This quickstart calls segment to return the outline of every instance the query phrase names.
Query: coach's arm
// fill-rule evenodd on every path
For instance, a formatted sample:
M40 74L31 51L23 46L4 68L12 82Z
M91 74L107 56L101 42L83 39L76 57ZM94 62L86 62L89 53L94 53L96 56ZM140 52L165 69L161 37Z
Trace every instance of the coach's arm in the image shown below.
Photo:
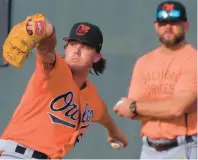
M142 99L137 100L136 112L140 116L136 116L132 114L130 116L129 106L132 101L134 101L132 97L134 96L130 96L124 100L125 102L118 107L118 106L114 108L114 111L119 114L126 114L122 116L124 116L128 113L127 117L135 118L135 117L140 119L142 118L161 119L174 119L182 116L187 113L197 112L197 75L196 58L196 54L189 59L188 58L188 63L186 64L184 69L183 69L179 78L175 85L173 93L168 97L164 99L154 100L149 99L145 100L140 100ZM125 111L125 113L121 113Z
M195 55L188 59L182 71L178 80L175 85L174 90L172 95L165 99L159 100L137 101L137 112L139 115L151 117L159 119L164 119L177 118L182 116L186 113L190 113L198 111L197 110L197 68L196 63L197 65L197 60L196 53Z
M179 93L174 95L169 98L163 100L147 101L137 101L137 106L136 110L139 115L143 116L150 117L158 119L168 119L177 118L182 116L186 113L194 112L197 110L196 103L197 94L192 92L193 93L187 92L182 92L184 93Z

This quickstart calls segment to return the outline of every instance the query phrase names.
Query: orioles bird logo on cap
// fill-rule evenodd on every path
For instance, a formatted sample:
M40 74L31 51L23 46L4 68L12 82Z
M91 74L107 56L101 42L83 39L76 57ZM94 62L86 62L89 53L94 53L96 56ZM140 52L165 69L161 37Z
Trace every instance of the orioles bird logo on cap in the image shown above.
M80 36L82 36L86 34L90 29L90 26L87 26L83 24L80 24L76 30L76 34Z
M168 11L169 12L174 9L174 4L164 4L162 9Z

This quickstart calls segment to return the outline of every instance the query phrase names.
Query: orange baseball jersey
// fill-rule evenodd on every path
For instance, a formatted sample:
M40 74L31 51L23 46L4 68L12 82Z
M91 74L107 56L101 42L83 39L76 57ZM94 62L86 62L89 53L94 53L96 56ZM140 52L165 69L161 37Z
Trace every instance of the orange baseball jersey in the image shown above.
M181 92L197 92L197 50L189 44L182 48L170 54L166 54L160 53L160 47L146 54L138 59L134 68L130 86L129 89L128 97L139 100L144 99L161 99L166 98L170 96L174 93ZM186 135L184 134L192 135L197 133L197 112L188 114L187 120L187 128L185 121L185 115L177 119L165 120L148 120L142 122L141 132L141 136L147 136L154 139L162 138L167 139L172 139L180 135ZM192 107L196 107L195 103Z
M100 97L96 88L92 82L88 80L86 82L86 86L85 88L81 90L81 94L80 101L81 106L86 106L81 108L81 123L79 124L79 128L78 132L79 132L76 142L79 142L79 139L84 135L88 128L90 122L100 122L98 121L102 120L103 116L107 110L106 111L106 106L102 99Z
M36 59L36 68L29 82L22 98L12 118L4 132L1 139L12 140L22 144L28 147L46 154L51 158L61 158L72 149L86 131L90 122L101 120L103 113L103 109L105 106L103 102L98 95L97 91L91 82L87 81L87 87L81 91L79 89L73 80L72 74L68 66L58 53L56 55L56 66L49 75L46 75L42 66L39 55Z

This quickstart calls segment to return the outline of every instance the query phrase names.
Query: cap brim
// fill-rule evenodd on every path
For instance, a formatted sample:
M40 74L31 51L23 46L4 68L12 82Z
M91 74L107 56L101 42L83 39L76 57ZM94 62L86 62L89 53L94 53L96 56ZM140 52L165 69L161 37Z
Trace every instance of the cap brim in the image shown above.
M69 37L64 37L63 40L67 42L71 40L76 40L76 39Z
M159 19L155 20L155 22L182 22L182 20L178 19Z
M91 46L95 48L95 46L86 41L81 39L68 37L64 37L63 40L67 42L74 40L72 41L78 41L83 43L87 43L86 44Z
M88 42L81 39L68 37L64 37L63 40L67 42L72 40L79 41L90 45L92 45L88 43Z

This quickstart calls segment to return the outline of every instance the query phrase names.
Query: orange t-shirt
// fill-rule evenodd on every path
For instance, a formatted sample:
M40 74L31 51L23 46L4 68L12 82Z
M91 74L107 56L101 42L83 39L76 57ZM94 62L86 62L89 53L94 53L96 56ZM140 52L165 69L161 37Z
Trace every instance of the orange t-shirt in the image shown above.
M49 75L45 74L38 55L36 59L36 68L29 82L22 98L12 118L0 139L12 140L20 143L28 147L46 154L51 158L60 158L65 156L74 146L77 141L78 143L79 136L83 134L87 129L89 123L93 120L98 120L102 117L103 111L103 103L89 82L87 88L81 91L79 89L73 80L72 74L68 66L64 61L59 54L56 54L56 66ZM84 100L84 96L89 96L88 99ZM86 101L88 105L84 105ZM90 96L89 95L93 96L93 100ZM79 118L81 114L81 118Z
M169 55L160 53L160 47L146 54L138 59L134 68L130 86L129 89L128 97L139 100L144 99L162 99L170 96L174 93L179 92L197 92L197 50L190 45L191 44L187 44L182 48ZM158 138L171 139L175 138L176 136L188 134L188 135L197 134L197 112L188 114L187 119L187 128L185 121L185 115L177 119L165 120L147 120L142 122L141 132L141 136L148 136L149 138L158 139ZM196 107L195 103L192 107Z

